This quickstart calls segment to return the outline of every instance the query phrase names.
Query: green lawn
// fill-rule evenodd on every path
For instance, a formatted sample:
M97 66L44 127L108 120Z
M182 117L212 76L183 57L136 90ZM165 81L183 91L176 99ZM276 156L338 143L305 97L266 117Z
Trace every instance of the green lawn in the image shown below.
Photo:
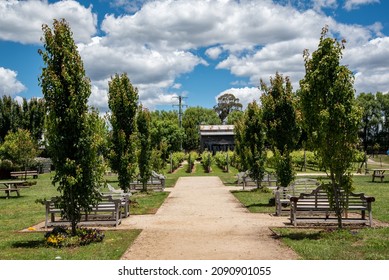
M368 260L389 260L389 227L383 228L368 228L336 230L326 230L314 228L309 229L305 228L277 228L273 229L281 240L299 254L301 259L314 260L341 260L345 259ZM376 200L372 205L373 211L373 218L389 224L389 179L384 180L384 183L376 182L372 182L371 174L364 176L353 176L354 192L362 192L370 196L374 196ZM271 193L255 190L253 191L232 191L235 197L252 212L261 213L274 213L276 207L269 205L269 199L273 196Z
M29 188L20 190L21 197L16 197L15 193L11 193L11 198L7 200L4 192L0 193L0 259L4 260L11 259L50 260L58 256L64 259L101 260L112 260L119 259L136 238L141 230L115 230L105 231L105 237L102 243L93 243L87 246L83 246L75 248L57 248L47 247L44 243L44 233L31 231L29 232L19 232L22 230L44 221L45 217L45 209L43 205L35 202L38 199L48 199L57 194L56 188L51 185L51 181L50 174L41 174L37 180L37 184ZM168 195L169 194L165 192L147 194L137 194L132 197L138 202L132 206L131 213L142 214L147 214L154 213ZM112 183L117 185L117 180L114 176L106 177Z

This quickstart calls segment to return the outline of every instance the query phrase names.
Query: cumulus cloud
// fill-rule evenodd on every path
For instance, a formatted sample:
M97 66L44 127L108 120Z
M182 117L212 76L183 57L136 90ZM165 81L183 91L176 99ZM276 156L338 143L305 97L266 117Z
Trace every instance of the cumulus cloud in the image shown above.
M312 8L301 9L301 5L282 5L269 0L261 1L257 0L249 1L215 0L211 1L159 0L161 1L146 1L142 7L134 13L120 16L106 15L100 27L106 34L101 37L96 37L88 44L80 45L80 51L85 63L87 71L95 85L108 79L114 73L126 72L132 81L139 89L140 99L149 103L171 102L169 90L176 88L175 81L177 77L190 72L199 64L207 65L209 64L194 51L204 47L206 57L213 60L219 60L216 69L226 69L239 78L248 79L252 86L258 86L260 79L267 80L277 72L290 77L294 88L298 88L298 83L305 73L302 54L304 49L314 51L317 47L322 26L328 25L333 36L346 39L348 49L368 44L373 37L380 32L380 24L377 23L370 27L338 23L332 18L319 11L323 8L337 8L337 0L317 0L310 4ZM350 67L356 67L351 60Z
M22 92L27 89L26 88L17 78L17 72L16 72L12 70L1 67L0 68L0 95L10 95L12 96Z
M253 0L249 1L219 0L190 1L186 0L138 0L134 1L124 0L111 1L111 5L129 11L120 15L106 14L102 19L99 36L91 37L96 33L97 17L92 11L93 7L85 7L73 0L50 3L46 1L11 1L0 1L0 39L26 43L37 43L42 35L41 27L42 23L50 24L53 18L65 17L70 23L88 75L91 79L93 85L90 103L104 110L107 106L107 94L108 82L114 73L127 73L132 83L139 89L140 101L146 106L153 109L156 105L171 104L174 91L186 89L177 82L177 78L192 72L199 65L208 65L207 59L216 61L216 70L221 69L229 71L237 80L249 81L246 88L241 83L239 88L230 89L246 104L259 94L257 87L261 78L266 81L277 72L290 77L294 89L298 89L298 82L304 75L303 49L312 51L316 50L322 26L328 25L333 36L347 40L344 61L356 75L356 90L371 88L384 88L387 82L377 80L385 71L389 73L389 67L387 61L388 38L382 34L382 24L378 22L368 27L339 23L322 12L323 8L336 8L339 2L335 0L315 0L310 2L298 0ZM348 0L344 7L349 9L379 1L369 0ZM204 58L199 55L204 51Z
M24 1L8 0L6 1L0 1L0 39L10 41L19 42L24 44L31 43L39 43L42 36L42 24L46 24L51 25L54 18L64 18L69 22L73 32L75 41L80 42L88 42L92 35L96 33L97 17L92 11L92 6L86 8L77 2L72 0L56 2L51 4L46 1Z
M380 3L380 0L346 0L344 6L345 9L348 10L356 9L360 7L362 5L372 4L376 3Z
M220 54L224 51L223 50L221 47L211 47L213 48L208 48L205 53L209 58L210 56L210 58L215 60L219 58Z

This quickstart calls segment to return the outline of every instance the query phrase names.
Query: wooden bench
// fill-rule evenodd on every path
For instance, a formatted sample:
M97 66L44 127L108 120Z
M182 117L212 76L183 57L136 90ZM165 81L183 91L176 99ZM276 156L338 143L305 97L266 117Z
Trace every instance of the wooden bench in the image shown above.
M100 192L100 194L104 197L111 197L116 199L120 199L121 203L121 207L122 217L125 218L129 216L130 216L130 196L133 194L129 193L125 193L121 190L115 190L115 192L112 192L110 189L110 192ZM111 188L113 187L108 184L108 188L111 187Z
M310 193L319 186L319 182L317 180L313 179L304 178L300 178L291 183L288 187L280 187L274 192L275 198L276 216L280 216L284 213L289 214L290 210L290 197L297 196L301 193Z
M18 180L19 181L13 180L11 181L0 181L0 191L4 191L7 199L10 198L11 193L15 192L16 193L19 198L20 196L20 190L25 188L29 188L29 185L25 185L26 181Z
M382 183L385 176L384 175L385 171L389 171L389 169L373 169L372 180L373 183L375 180L375 178L380 178L380 179Z
M121 208L122 210L122 200L111 196L102 196L101 201L95 205L92 205L89 214L86 210L82 216L79 224L82 225L92 224L111 225L117 226L121 223L122 215ZM59 209L56 203L57 199L53 197L51 200L45 201L46 215L45 225L45 229L50 226L56 226L60 225L69 224L70 222L61 218L62 209Z
M160 191L164 191L165 187L165 176L161 174L159 174L153 171L152 174L146 184L148 189L149 190ZM137 179L130 183L130 192L134 192L139 191L143 189L143 183L141 182L139 176Z
M30 171L14 171L10 172L10 176L13 178L17 178L21 177L28 178L26 177L31 176L35 179L39 178L38 177L38 171L36 170L32 170Z
M323 189L321 185L309 194L302 193L298 196L294 196L290 197L290 221L295 226L302 223L321 224L337 224L337 218L332 207L329 202L327 193ZM374 197L365 196L363 193L350 193L347 197L347 207L343 210L342 223L349 224L366 224L372 227L372 212L371 203L375 201Z
M237 174L238 180L238 184L242 184L243 190L247 187L250 186L255 186L256 188L256 181L252 179L249 175L249 172L245 171L247 172L241 172ZM267 173L265 173L260 185L263 186L269 187L271 188L276 186L277 180L275 176L271 174Z

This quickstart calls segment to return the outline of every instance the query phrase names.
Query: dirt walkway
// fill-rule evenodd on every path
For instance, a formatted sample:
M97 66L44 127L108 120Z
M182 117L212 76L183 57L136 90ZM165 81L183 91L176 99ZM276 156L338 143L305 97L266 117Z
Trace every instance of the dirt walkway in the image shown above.
M298 257L294 252L271 237L270 226L282 226L286 221L286 217L273 217L267 214L249 213L234 197L228 190L232 189L224 186L218 177L181 177L165 202L155 215L139 216L133 216L122 221L121 228L139 228L143 230L134 243L122 257L122 259L159 259L163 260L174 259L181 260L196 259L200 260L221 259L297 259Z

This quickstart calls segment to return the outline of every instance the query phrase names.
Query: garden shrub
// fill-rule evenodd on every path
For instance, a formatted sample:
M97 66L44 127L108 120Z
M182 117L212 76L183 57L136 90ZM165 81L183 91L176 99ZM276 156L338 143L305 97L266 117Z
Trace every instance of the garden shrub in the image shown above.
M201 155L201 162L204 168L205 172L210 173L211 171L211 167L214 161L214 158L212 157L212 153L208 151L204 151Z

